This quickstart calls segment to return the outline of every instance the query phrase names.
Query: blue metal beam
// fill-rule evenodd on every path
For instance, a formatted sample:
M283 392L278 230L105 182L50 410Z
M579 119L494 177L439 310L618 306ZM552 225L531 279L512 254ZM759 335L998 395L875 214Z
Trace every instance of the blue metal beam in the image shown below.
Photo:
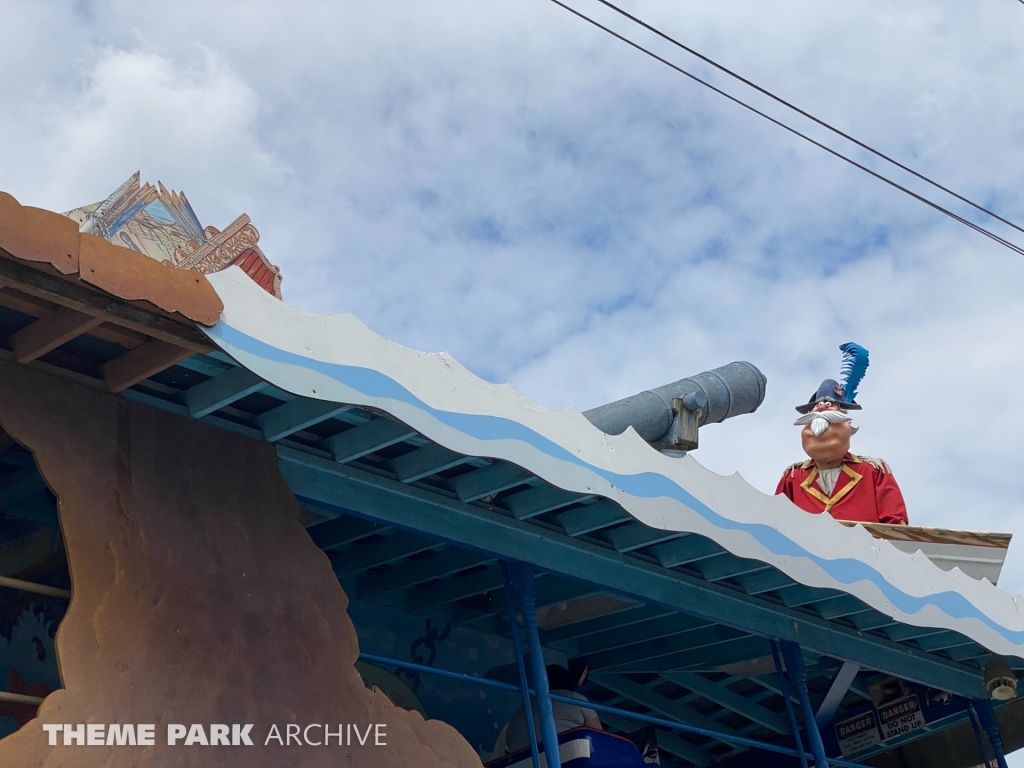
M943 633L926 636L917 639L917 643L923 650L931 652L964 646L970 646L975 645L974 641L956 632L949 631Z
M594 532L633 519L619 504L607 499L602 499L591 504L578 508L557 513L554 518L554 522L569 536L574 537Z
M860 670L860 665L852 662L844 662L837 671L828 691L820 704L814 718L819 726L823 727L830 723Z
M781 647L786 668L786 674L796 685L803 712L804 720L816 766L816 768L828 768L828 762L819 730L814 715L809 698L804 662L799 645L791 642L782 642Z
M595 588L588 584L545 574L538 574L535 586L537 605L541 607L548 606L578 598L595 592ZM469 626L482 628L491 626L491 620L496 616L500 617L502 612L494 607L498 604L493 602L490 610L484 613L472 612L460 606L453 606L453 616L457 616L459 611L464 610L476 614L476 618L462 622ZM507 628L499 626L499 633L503 633Z
M406 590L413 586L433 579L446 577L463 570L490 562L493 558L472 551L453 549L425 557L399 564L381 573L367 574L358 578L355 592L360 600L366 599L397 590Z
M391 468L400 482L407 483L413 482L460 465L472 460L472 458L449 450L440 445L432 444L412 451L391 461Z
M784 605L790 608L800 607L836 597L845 596L842 592L832 589L823 589L799 585L779 589L775 595L781 600Z
M808 768L801 733L792 703L789 687L781 661L777 643L772 640L771 651L779 685L778 693L782 697L790 726L790 730L799 759L801 768Z
M378 418L340 433L323 441L324 445L332 454L336 462L342 463L349 462L408 439L417 434L413 429L399 422L384 418Z
M533 475L515 465L502 462L497 462L489 466L460 476L451 481L452 488L460 500L468 503L523 484L530 480L535 479Z
M721 706L779 734L789 733L789 726L784 717L718 683L712 682L698 673L690 672L670 671L662 674L663 677Z
M772 570L749 574L738 578L736 583L749 595L756 595L774 591L792 585L796 583L787 575L780 570L770 569Z
M971 660L980 659L985 656L989 655L988 651L978 644L973 642L965 645L946 649L946 652L952 660L961 662ZM983 668L983 662L978 665Z
M643 635L634 636L634 643L609 650L592 652L587 659L592 670L599 670L612 667L619 667L625 664L637 665L662 656L686 654L696 649L743 637L743 633L730 627L726 627L706 618L689 618L696 626L688 630L672 634L666 637L656 637L651 640L642 640Z
M938 634L942 634L949 631L942 628L932 627L923 627L906 624L899 624L884 630L885 635L890 639L899 642L904 642Z
M200 373L207 376L212 377L224 372L232 367L236 367L234 363L227 363L214 358L209 354L198 354L177 363L178 366L188 370Z
M370 535L392 530L381 524L364 519L343 515L334 519L323 522L308 528L307 531L315 544L322 550L329 550L339 548Z
M651 689L618 674L594 673L592 677L593 681L604 688L620 695L632 702L639 704L660 715L690 726L717 732L724 736L740 736L738 731L677 701L668 698Z
M502 565L497 563L464 574L460 574L436 583L415 587L411 589L407 597L407 610L414 612L464 599L468 597L498 590L503 584Z
M661 673L674 670L705 671L711 672L718 671L723 667L750 660L764 658L769 654L768 641L763 638L754 636L742 636L734 639L645 660L626 660L613 669L620 673L632 672Z
M542 632L542 639L545 645L563 647L563 644L571 643L583 637L611 631L624 627L675 614L674 612L660 606L640 606L628 608L620 612L575 623L568 626Z
M389 535L361 544L353 550L331 553L330 557L335 574L341 579L354 575L378 566L391 564L438 547L438 543L433 540L399 531L394 531Z
M664 568L672 568L693 563L711 557L715 557L724 553L723 549L716 543L705 537L694 534L690 534L672 541L651 547L651 553Z
M971 726L977 743L984 768L992 768L988 755L988 749L983 735L979 725L975 709L972 703L968 703L968 713Z
M897 625L899 622L877 611L869 611L869 612L852 615L850 620L858 630L865 631L871 631Z
M699 561L694 565L707 582L715 582L743 575L767 570L772 567L760 561L737 557L727 552L721 556Z
M241 399L268 386L267 382L244 368L234 367L187 390L184 394L186 408L192 418L201 418L217 410Z
M649 643L658 639L672 637L704 627L718 626L706 619L697 618L686 614L673 613L664 617L638 624L632 623L627 626L608 630L598 635L592 635L582 639L577 644L576 655L589 656L625 647L635 647L638 642ZM678 642L686 646L686 638L676 638Z
M541 768L537 739L530 697L530 689L528 683L517 616L518 612L508 563L502 561L499 566L509 614L510 631L522 695L524 712L529 738L532 760L534 768Z
M531 567L520 562L510 565L510 586L518 599L528 639L533 685L537 700L547 768L560 768L561 759L556 726L554 719L543 650L539 640L535 611L536 603L534 588L534 575Z
M833 598L813 603L811 607L823 618L829 620L845 617L874 610L859 599L851 595L845 595Z
M677 532L651 528L639 522L631 522L603 532L597 536L608 542L617 552L628 552L679 538L681 534Z
M316 424L351 410L351 406L317 400L302 398L297 398L260 415L257 421L266 441L275 442Z
M502 557L525 560L543 570L586 581L596 586L679 611L703 616L764 637L799 640L802 645L838 659L856 661L877 670L972 698L985 694L979 671L769 602L625 555L474 505L465 504L416 487L284 447L277 448L282 474L297 495L332 508L346 508L377 521ZM674 541L660 546L670 547L680 542Z
M518 520L525 520L553 510L586 500L591 497L566 491L550 485L544 484L520 492L504 498L499 501L500 505L510 511Z
M988 697L974 701L975 710L982 727L988 736L999 768L1008 768L1003 749L1001 736L998 724L991 701Z

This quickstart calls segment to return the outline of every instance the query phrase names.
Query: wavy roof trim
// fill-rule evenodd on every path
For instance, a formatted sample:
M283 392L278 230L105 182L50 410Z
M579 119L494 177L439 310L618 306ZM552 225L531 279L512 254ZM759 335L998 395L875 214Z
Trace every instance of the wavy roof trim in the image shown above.
M297 396L380 409L452 451L512 462L566 491L603 496L620 504L630 515L652 528L705 535L736 556L758 560L777 568L802 585L844 591L898 621L911 625L944 628L962 633L999 655L1024 656L1024 618L1020 610L1021 597L1003 592L987 581L970 578L958 569L943 571L920 553L907 554L859 527L846 527L827 515L807 515L783 496L769 496L752 487L738 473L725 478L706 469L691 457L672 458L652 450L632 429L616 437L598 431L577 409L555 410L536 404L509 384L496 385L478 378L446 353L425 353L405 348L373 332L351 315L329 316L308 313L275 300L234 268L208 277L226 307L218 324L203 331L236 361L270 383Z

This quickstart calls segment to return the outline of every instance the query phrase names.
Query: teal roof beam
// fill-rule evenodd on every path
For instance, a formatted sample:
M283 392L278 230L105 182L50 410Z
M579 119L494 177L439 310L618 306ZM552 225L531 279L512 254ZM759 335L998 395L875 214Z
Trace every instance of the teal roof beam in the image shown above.
M841 660L857 661L872 668L950 692L973 697L985 694L980 672L910 648L743 594L738 590L714 584L582 541L477 505L471 505L353 467L345 466L282 446L277 449L282 473L296 495L332 507L350 509L383 523L509 559L526 561L544 570L586 581L599 587L682 612L711 617L720 622L767 637L799 639L804 646Z
M276 442L295 433L351 410L351 406L317 400L298 398L276 407L262 414L256 419L265 441Z
M580 638L611 631L662 617L674 615L674 612L660 606L653 606L643 605L626 609L617 613L583 621L568 626L550 630L542 633L542 639L546 645L557 645L574 641Z
M554 517L554 523L562 528L566 535L574 537L591 533L634 519L623 510L619 504L607 499L601 499L591 504L557 513Z
M226 371L188 389L184 394L186 408L192 418L201 418L221 408L229 405L253 393L261 391L269 385L261 378L241 367L233 367Z
M518 486L534 480L534 476L517 466L502 462L495 462L489 466L460 476L451 482L451 486L457 497L464 502L472 502Z
M698 673L690 672L669 672L663 673L663 677L719 705L779 734L789 733L789 726L784 717L731 690L727 687L713 682Z

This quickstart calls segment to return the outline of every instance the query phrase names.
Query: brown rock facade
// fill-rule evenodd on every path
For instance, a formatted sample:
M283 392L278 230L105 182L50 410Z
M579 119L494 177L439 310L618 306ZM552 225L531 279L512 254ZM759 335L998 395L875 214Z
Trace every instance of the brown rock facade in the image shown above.
M64 688L45 699L37 719L0 743L0 764L7 768L204 766L420 768L480 766L476 753L452 727L395 708L383 695L366 690L352 666L358 655L357 637L346 612L347 600L327 561L298 523L298 504L279 474L273 447L8 364L0 364L0 426L34 454L39 469L58 498L74 596L57 636L56 647ZM386 723L386 746L262 746L272 723L285 735L287 725ZM156 746L48 746L42 723L155 723ZM167 724L252 724L253 746L167 746Z

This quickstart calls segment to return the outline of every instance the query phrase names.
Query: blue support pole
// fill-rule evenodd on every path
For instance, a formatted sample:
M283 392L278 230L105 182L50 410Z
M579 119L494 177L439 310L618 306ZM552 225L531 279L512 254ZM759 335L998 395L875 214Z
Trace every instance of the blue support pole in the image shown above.
M508 606L510 623L510 632L517 664L527 727L529 736L531 755L534 768L541 768L529 687L517 617L516 597L509 571L508 563L501 561L501 567Z
M536 622L534 579L532 568L522 563L516 563L512 566L521 604L521 610L528 637L534 689L537 697L538 709L547 768L561 768L556 726L554 720L545 664Z
M987 734L999 768L1008 768L1003 749L998 724L991 701L978 699L974 703L980 723Z
M781 647L787 671L796 684L811 748L817 768L828 768L828 760L825 754L821 737L810 701L806 680L806 671L800 646L788 641L781 641Z
M991 768L991 764L988 757L988 751L977 718L973 702L968 701L967 710L969 718L983 761L984 768Z
M777 643L773 640L770 645L774 662L778 676L785 707L794 739L796 748L800 762L801 768L808 768L808 765L797 720L790 697L789 688L780 658Z

